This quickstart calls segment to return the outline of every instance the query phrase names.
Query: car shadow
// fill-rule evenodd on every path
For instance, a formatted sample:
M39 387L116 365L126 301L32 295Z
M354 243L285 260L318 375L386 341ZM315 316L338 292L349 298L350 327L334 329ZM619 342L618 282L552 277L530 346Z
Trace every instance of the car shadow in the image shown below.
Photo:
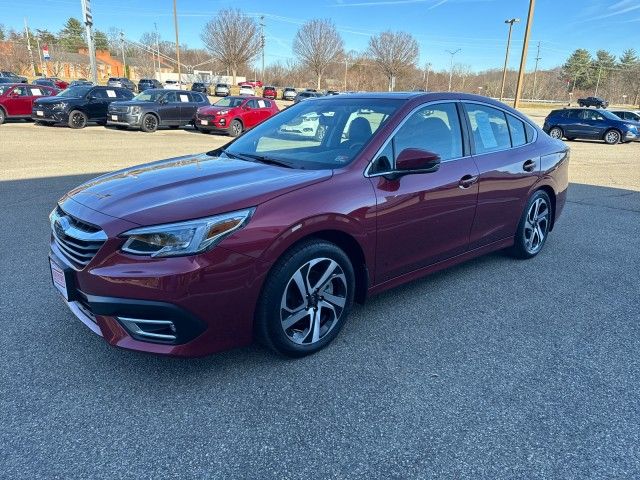
M472 328L479 318L496 318L507 323L523 314L519 299L528 289L527 280L544 287L546 281L561 281L560 269L575 270L579 258L591 258L589 262L611 262L610 258L592 258L587 244L577 243L582 235L592 235L591 226L573 217L582 215L581 208L603 208L606 212L598 219L599 231L607 232L609 222L629 221L612 225L611 229L639 229L640 191L571 183L567 205L561 219L542 253L530 261L515 260L500 252L478 258L369 298L366 303L355 307L349 320L334 343L318 354L297 361L304 365L344 356L375 357L380 349L406 356L406 348L418 348L420 338L431 341L441 335L451 338L451 329ZM6 324L6 328L15 328L21 331L37 330L38 338L48 340L22 346L25 355L35 355L45 360L51 356L68 358L71 363L78 355L85 360L75 365L86 375L92 375L95 369L107 369L122 377L141 377L161 370L164 382L181 381L218 372L237 381L254 370L264 374L265 370L283 371L282 366L295 361L275 355L257 344L197 359L179 359L111 348L76 320L51 286L47 258L50 231L48 215L58 199L72 188L99 174L0 181L0 189L5 205L5 228L0 231L0 243L12 246L12 255L2 255L0 266L4 272L12 272L12 282L0 291L0 300L7 305L23 297L31 299L11 314L16 320ZM625 292L613 293L613 301L627 301ZM617 255L628 255L636 248L628 246L628 251L613 251ZM570 309L574 302L570 296L562 300ZM509 328L526 328L515 321ZM17 338L18 333L6 332L10 337ZM24 232L29 232L29 241L25 240ZM619 216L611 215L615 209Z

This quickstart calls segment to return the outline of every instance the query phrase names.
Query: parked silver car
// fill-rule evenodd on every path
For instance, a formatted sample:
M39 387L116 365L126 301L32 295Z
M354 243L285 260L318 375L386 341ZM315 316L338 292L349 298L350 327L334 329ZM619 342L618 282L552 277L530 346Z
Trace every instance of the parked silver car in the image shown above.
M230 93L230 89L228 84L222 83L218 83L215 88L214 91L215 96L221 97L225 97L229 95Z
M117 88L125 88L133 92L137 92L137 87L132 81L125 77L110 77L107 82L107 86Z
M288 87L284 88L282 96L283 100L287 100L292 101L294 100L297 94L295 88L291 87Z

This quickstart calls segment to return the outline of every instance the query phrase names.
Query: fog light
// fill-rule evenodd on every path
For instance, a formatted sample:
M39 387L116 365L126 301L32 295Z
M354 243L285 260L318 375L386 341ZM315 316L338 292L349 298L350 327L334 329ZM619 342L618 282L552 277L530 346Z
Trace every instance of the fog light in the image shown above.
M175 324L170 320L161 320L141 319L126 317L117 317L120 322L133 337L139 340L167 342L174 342L177 337Z

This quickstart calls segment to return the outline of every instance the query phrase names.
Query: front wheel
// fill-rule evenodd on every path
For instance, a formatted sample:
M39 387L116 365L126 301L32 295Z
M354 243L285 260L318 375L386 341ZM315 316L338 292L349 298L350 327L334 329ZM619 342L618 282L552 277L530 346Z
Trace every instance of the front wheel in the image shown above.
M87 125L88 119L87 115L83 112L77 110L73 110L69 115L68 126L74 129L82 129Z
M229 129L229 135L233 137L237 137L238 136L242 133L243 129L242 123L239 120L235 119L231 122Z
M5 122L6 118L6 115L3 109L1 107L0 109L0 125L1 125Z
M616 130L610 130L606 132L605 131L604 140L606 144L613 145L619 143L621 139L621 133Z
M278 260L266 280L256 313L256 334L261 341L278 353L292 357L300 357L315 353L327 345L335 338L342 327L353 305L355 285L355 277L353 267L347 254L334 244L320 240L310 240L295 247Z
M546 241L551 226L552 212L552 205L548 194L542 190L538 190L530 198L519 222L515 237L514 245L509 252L517 258L527 259L536 256L542 249Z
M158 127L158 119L155 115L151 114L145 114L141 122L141 130L147 133L151 133L156 131Z

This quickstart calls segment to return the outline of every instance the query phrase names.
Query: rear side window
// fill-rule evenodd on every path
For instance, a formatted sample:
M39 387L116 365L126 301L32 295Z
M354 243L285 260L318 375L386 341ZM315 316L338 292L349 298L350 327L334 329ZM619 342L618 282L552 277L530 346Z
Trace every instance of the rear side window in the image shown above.
M185 103L191 102L193 101L192 96L190 93L186 92L180 92L178 95L178 101Z
M47 89L40 87L29 87L32 96L43 96L48 94L49 93L48 89Z
M525 126L526 138L528 143L532 142L535 138L536 132L534 128L529 124L525 122Z
M120 99L128 100L134 97L133 93L128 90L124 89L119 89L115 91L116 96L119 100Z
M476 104L470 104L466 104L466 113L471 127L476 153L481 154L511 148L511 144L509 130L504 112L488 106Z
M523 145L527 143L527 141L524 122L511 115L507 115L507 120L511 136L512 146L517 147Z

